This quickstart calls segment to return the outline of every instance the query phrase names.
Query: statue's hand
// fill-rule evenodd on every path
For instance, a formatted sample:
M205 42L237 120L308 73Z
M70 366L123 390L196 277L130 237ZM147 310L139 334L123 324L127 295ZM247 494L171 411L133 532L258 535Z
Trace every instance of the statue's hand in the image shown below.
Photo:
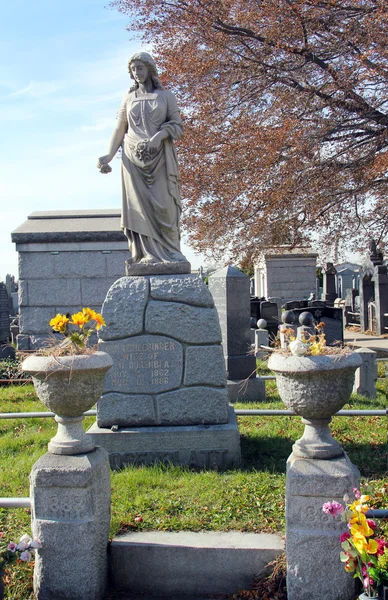
M99 158L97 163L97 167L100 171L101 173L106 174L111 172L112 170L108 163L113 159L110 155L106 155Z
M148 145L148 151L153 155L157 153L161 145L161 144L163 137L162 137L160 132L158 132L149 140Z

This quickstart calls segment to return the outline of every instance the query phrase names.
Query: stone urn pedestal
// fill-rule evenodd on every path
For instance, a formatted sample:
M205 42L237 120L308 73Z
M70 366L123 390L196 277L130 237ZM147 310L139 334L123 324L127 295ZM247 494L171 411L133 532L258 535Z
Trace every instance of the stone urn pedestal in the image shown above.
M323 503L334 500L342 503L345 492L350 495L354 487L358 488L360 475L357 469L351 462L339 443L332 437L329 426L332 416L342 408L352 392L355 371L362 361L356 353L316 356L289 356L273 353L267 365L275 372L279 394L286 406L302 417L305 428L303 435L293 446L293 451L287 462L286 501L287 594L289 600L308 600L312 598L346 600L353 600L355 596L355 581L350 573L346 573L340 560L340 536L346 529L346 524L322 512Z
M279 353L273 353L268 363L269 368L274 371L279 394L286 407L302 417L305 428L302 438L296 441L293 447L293 455L302 458L329 459L341 456L345 453L341 446L332 436L329 426L332 416L342 408L351 394L354 382L355 371L361 364L361 359L357 353L310 356L286 356Z
M33 466L30 476L31 516L33 537L39 539L42 545L36 554L34 573L34 593L37 600L104 600L108 578L108 562L107 551L110 523L110 470L108 454L104 449L96 447L89 436L85 435L82 425L83 413L94 405L103 391L105 374L112 364L111 356L102 352L91 354L60 357L30 356L23 362L23 370L32 374L34 385L39 398L47 408L56 413L55 419L58 424L58 432L48 445L49 452L42 456Z

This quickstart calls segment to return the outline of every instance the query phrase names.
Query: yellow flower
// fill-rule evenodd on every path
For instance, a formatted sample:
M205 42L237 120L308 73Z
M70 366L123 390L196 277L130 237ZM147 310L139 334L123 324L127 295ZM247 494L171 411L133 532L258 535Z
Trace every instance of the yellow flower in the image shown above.
M374 554L378 551L378 546L377 542L373 539L367 541L364 535L359 532L355 532L351 539L354 546L360 554L364 552L367 554Z
M87 321L84 322L87 322L91 320L94 319L95 311L89 308L86 307L82 309L82 314L84 315L87 320Z
M84 314L83 312L79 312L74 314L73 314L71 318L71 324L78 325L80 328L90 320L89 316Z
M353 517L351 520L351 534L353 535L357 532L358 532L364 536L367 537L371 536L374 532L372 528L368 525L365 515L362 512L359 516L358 523Z
M370 499L370 497L366 495L362 495L359 499L354 501L349 507L349 508L352 512L361 513L365 513L369 510L369 506L364 503Z
M50 320L49 324L52 328L53 330L58 332L63 333L66 331L66 326L69 321L69 318L65 316L67 315L60 314L58 313L54 318Z

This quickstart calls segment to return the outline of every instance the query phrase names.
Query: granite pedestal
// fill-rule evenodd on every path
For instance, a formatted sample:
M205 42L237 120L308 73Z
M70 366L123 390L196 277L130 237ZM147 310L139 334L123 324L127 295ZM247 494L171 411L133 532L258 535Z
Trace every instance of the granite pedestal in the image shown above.
M289 600L333 599L340 600L355 600L355 583L352 574L346 573L339 556L341 549L339 538L340 534L347 530L346 524L339 518L323 513L322 507L325 502L336 500L343 503L343 497L346 492L351 498L353 487L359 488L359 472L346 455L337 459L325 460L297 458L292 453L287 462L286 511L287 594Z
M108 458L105 450L98 448L92 452L71 456L45 454L34 465L30 476L32 509L32 535L41 541L42 547L36 554L34 576L34 590L37 600L103 600L107 584L107 551L110 523L110 474Z

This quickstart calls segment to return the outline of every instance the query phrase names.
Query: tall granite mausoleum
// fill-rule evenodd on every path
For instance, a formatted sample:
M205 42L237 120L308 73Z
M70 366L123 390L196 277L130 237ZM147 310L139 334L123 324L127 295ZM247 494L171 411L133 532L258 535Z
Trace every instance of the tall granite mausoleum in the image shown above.
M11 234L19 255L19 298L20 332L17 340L19 349L33 349L41 346L51 333L48 323L56 313L78 312L82 306L89 306L99 312L109 287L125 273L125 260L129 258L128 243L120 227L120 211L115 209L104 210L78 210L35 212L29 215L27 220Z

